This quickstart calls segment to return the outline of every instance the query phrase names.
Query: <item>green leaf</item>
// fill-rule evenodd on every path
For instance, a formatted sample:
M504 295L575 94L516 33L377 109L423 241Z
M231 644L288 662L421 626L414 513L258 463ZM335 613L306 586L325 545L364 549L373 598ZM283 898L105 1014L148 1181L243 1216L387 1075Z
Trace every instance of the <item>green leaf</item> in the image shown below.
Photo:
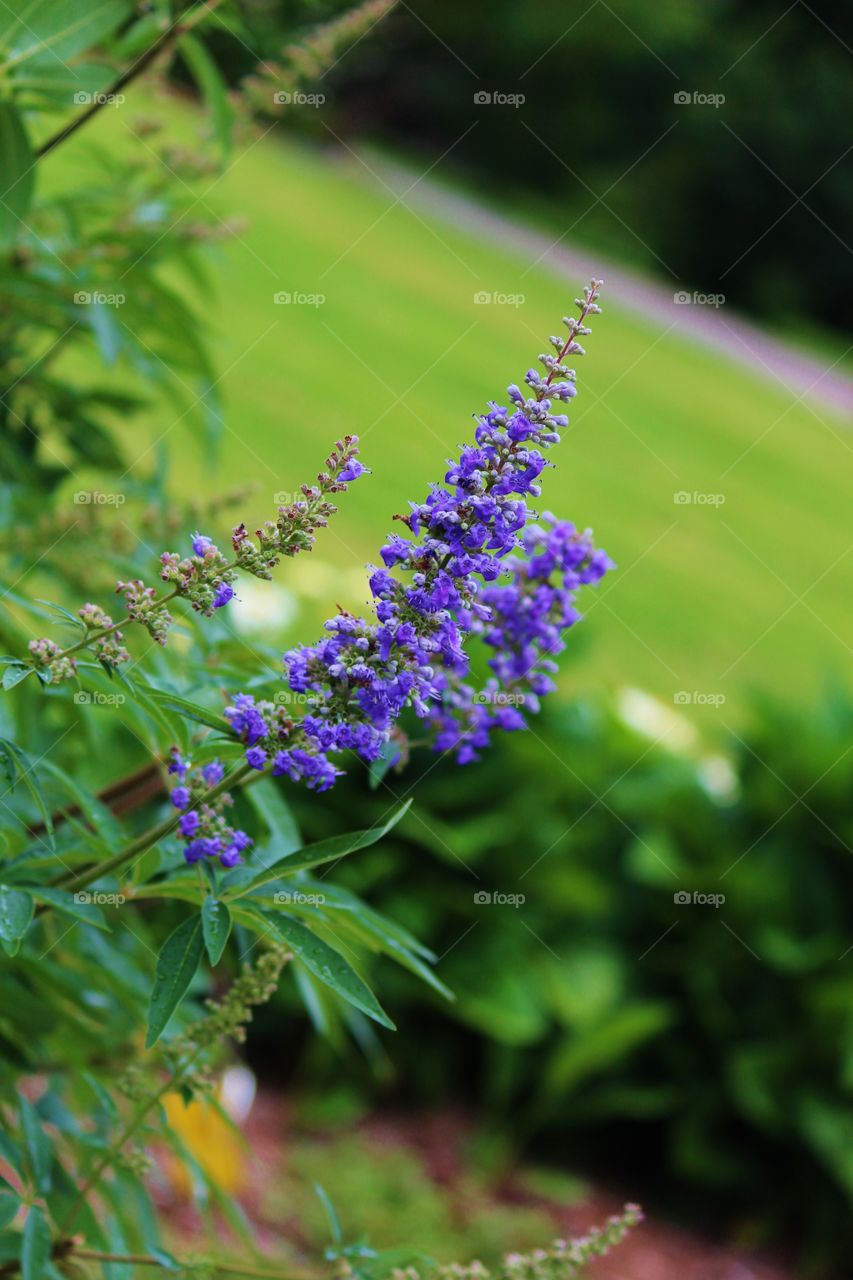
M203 939L211 965L216 966L221 958L231 930L231 918L227 905L209 895L204 900L201 914Z
M43 1280L50 1259L52 1246L50 1230L42 1210L36 1207L30 1208L22 1235L20 1256L21 1280Z
M0 738L0 758L11 788L14 789L18 782L23 782L37 806L47 831L50 847L54 846L52 817L41 790L33 775L34 765L25 752L9 739Z
M159 1038L179 1004L195 974L203 954L202 924L200 915L193 915L181 923L167 938L158 956L154 983L150 1002L145 1047L150 1048Z
M179 40L179 48L209 110L215 134L220 144L223 162L227 159L230 148L230 136L235 114L227 97L227 87L214 60L203 43L194 35L186 34Z
M0 1229L5 1228L15 1217L20 1207L21 1203L20 1199L13 1193L4 1191L0 1191Z
M31 674L34 674L34 668L22 663L19 665L7 665L4 670L1 683L4 690L10 690L25 679Z
M19 1100L19 1108L30 1168L34 1181L39 1192L44 1193L50 1189L50 1177L52 1154L51 1145L44 1130L36 1108L22 1095Z
M111 931L99 907L93 903L85 901L87 893L79 894L55 888L36 886L27 886L27 890L32 894L36 901L45 903L57 910L82 922L107 932Z
M301 848L302 840L297 823L292 811L275 782L270 776L262 780L247 793L249 800L267 827L275 843L277 858L285 857Z
M344 835L329 838L304 847L297 856L274 859L245 892L251 892L276 879L338 859L377 843L398 823L408 810L412 803L411 799L406 801L394 811L385 823L380 826Z
M229 723L204 707L170 692L158 689L141 681L136 681L136 688L145 692L157 704L166 709L174 711L186 719L212 728L233 739L235 735Z
M397 764L401 756L400 747L388 740L383 746L378 757L370 763L368 771L368 780L371 790L377 790L387 773Z
M0 1130L0 1158L5 1162L20 1176L22 1175L22 1168L21 1155L12 1139L2 1130Z
M314 1182L314 1190L323 1207L329 1223L333 1244L340 1246L343 1240L339 1217L332 1201L325 1188L320 1183Z
M35 158L22 119L16 106L10 102L0 102L0 153L3 157L3 168L0 180L0 251L11 247L25 228L24 224L32 199L35 182Z
M9 955L17 954L21 939L25 933L33 917L34 905L31 894L22 890L0 885L0 941Z
M340 926L348 928L354 937L363 944L386 955L411 972L449 1001L456 1000L453 993L421 958L400 942L392 922L386 921L382 916L367 909L363 908L344 913L339 912L336 919Z
M10 6L3 6L0 30L0 76L13 72L29 59L51 53L60 68L70 59L92 47L118 27L130 9L129 0L93 0L85 5L76 0L27 0L16 6L17 12Z
M345 959L327 943L301 923L288 916L265 912L263 913L301 962L318 978L344 999L385 1027L394 1030L395 1026L385 1013L369 988Z

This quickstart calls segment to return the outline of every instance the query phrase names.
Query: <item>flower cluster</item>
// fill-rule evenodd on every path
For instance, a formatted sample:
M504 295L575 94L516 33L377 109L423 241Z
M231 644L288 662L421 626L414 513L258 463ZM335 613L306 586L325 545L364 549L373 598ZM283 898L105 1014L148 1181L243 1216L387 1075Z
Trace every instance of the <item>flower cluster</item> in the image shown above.
M554 657L565 648L565 632L582 618L574 603L579 587L597 582L613 564L604 552L595 549L589 532L579 533L570 521L559 522L551 513L544 513L539 524L529 525L522 536L522 554L507 561L512 574L510 582L485 587L479 601L488 612L473 619L471 628L494 652L488 663L494 674L480 690L461 680L456 672L445 673L441 681L442 699L430 711L427 719L434 732L434 749L456 751L460 764L478 759L478 751L488 746L492 729L510 731L526 727L523 711L538 712L540 697L553 690Z
M366 621L343 612L326 624L326 636L315 645L299 647L283 655L290 690L306 696L311 707L299 721L290 721L244 694L225 713L247 747L248 762L261 769L271 759L274 770L322 791L332 785L340 772L328 757L351 748L370 761L379 755L402 711L409 706L428 724L437 750L457 750L461 761L475 758L492 728L519 729L525 722L517 705L495 705L497 695L518 691L518 702L535 711L537 697L550 688L551 655L563 647L562 633L578 619L573 594L582 584L598 581L611 562L593 548L589 537L549 516L537 527L527 500L539 498L546 450L558 442L568 419L558 408L576 395L574 372L563 363L567 354L584 354L577 337L587 334L586 316L597 313L600 282L594 280L578 302L580 318L566 319L568 340L551 339L556 354L541 355L545 377L532 368L525 377L526 390L510 385L507 405L492 404L478 422L473 443L462 446L440 485L400 520L408 534L392 534L381 549L382 567L372 569L370 583L376 621ZM495 651L485 699L464 681L469 665L463 642L478 635ZM498 581L508 571L513 576L507 586Z
M124 646L122 633L109 615L98 606L92 603L87 603L78 611L78 615L84 624L87 636L92 636L92 647L97 658L107 667L116 667L129 659L129 652Z
M279 507L276 521L267 521L257 533L257 543L250 538L244 524L237 525L232 534L232 545L238 566L257 577L269 579L280 558L293 556L302 551L311 551L317 530L326 526L330 517L338 510L330 497L342 492L366 470L358 459L358 437L348 435L336 442L336 448L326 460L324 469L319 473L315 485L301 485L301 499Z
M161 556L161 579L173 585L175 594L188 600L194 610L208 617L217 609L222 607L233 598L236 572L210 538L197 532L191 539L192 555L182 558L177 552L164 552Z
M42 678L49 683L58 683L64 679L73 677L76 673L76 663L74 658L65 654L58 644L48 638L39 638L29 641L28 648L38 669L42 673Z
M86 604L78 613L85 625L84 638L66 650L48 639L32 640L28 647L43 680L53 684L76 675L76 661L72 654L89 647L100 661L113 668L130 659L119 627L128 623L142 624L157 643L165 645L173 619L165 604L176 596L186 599L195 610L207 618L234 598L238 570L268 581L280 559L312 548L317 532L338 509L331 499L366 471L358 458L358 437L348 435L338 441L313 485L302 485L300 499L278 508L276 521L267 521L252 540L243 522L232 530L233 561L228 560L209 536L196 532L191 538L191 554L183 557L177 552L164 552L160 558L160 578L172 588L163 596L139 579L117 582L116 593L124 596L127 616L117 623L95 604Z
M182 758L176 748L170 760L169 772L177 778L177 784L170 792L171 803L179 810L178 831L185 844L184 857L189 864L216 857L224 868L232 868L242 861L242 854L250 848L252 841L246 833L229 825L224 812L233 803L228 792L220 792L214 796L208 794L224 780L224 768L217 759L202 766L193 766Z
M157 643L165 645L170 627L173 620L171 615L159 600L155 589L147 586L139 579L124 582L119 581L116 586L116 594L124 594L128 620L142 624Z

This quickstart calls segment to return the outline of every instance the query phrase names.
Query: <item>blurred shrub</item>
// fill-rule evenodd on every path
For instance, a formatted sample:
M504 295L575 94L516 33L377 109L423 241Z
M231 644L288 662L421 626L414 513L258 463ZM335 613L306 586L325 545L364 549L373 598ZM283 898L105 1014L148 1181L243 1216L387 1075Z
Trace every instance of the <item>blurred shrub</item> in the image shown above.
M853 700L837 691L807 717L765 704L744 736L731 735L726 755L709 754L686 720L641 694L623 694L617 706L581 701L538 722L533 733L513 735L472 770L427 762L416 785L416 804L390 841L358 862L346 860L335 876L410 928L442 957L438 972L459 997L450 1011L407 976L389 972L384 988L400 1032L389 1046L397 1091L421 1103L467 1097L513 1146L534 1141L541 1153L605 1168L609 1176L655 1184L670 1206L736 1224L752 1240L780 1232L798 1238L814 1263L850 1247L851 1237L840 1228L853 1198L853 932L850 793L853 780ZM345 782L324 817L329 830L365 824L383 814L393 798ZM306 1062L314 1082L336 1070L313 1043ZM390 1065L376 1048L373 1077L390 1083ZM397 795L412 785L409 775L386 780Z
M369 58L343 63L331 77L347 104L337 128L367 127L433 161L450 151L443 164L476 179L508 201L535 208L560 229L571 228L571 238L636 261L666 279L706 291L720 287L729 300L784 325L804 318L849 328L851 271L843 240L851 206L850 165L843 163L850 98L851 12L825 0L782 7L771 0L685 4L678 0L623 0L572 7L550 0L533 5L497 0L487 8L444 0L411 0L392 20L397 37L372 42ZM474 104L475 93L524 94L523 106ZM692 94L725 96L721 107L693 103ZM514 172L527 176L507 181L510 155ZM674 95L687 93L691 104L679 105Z

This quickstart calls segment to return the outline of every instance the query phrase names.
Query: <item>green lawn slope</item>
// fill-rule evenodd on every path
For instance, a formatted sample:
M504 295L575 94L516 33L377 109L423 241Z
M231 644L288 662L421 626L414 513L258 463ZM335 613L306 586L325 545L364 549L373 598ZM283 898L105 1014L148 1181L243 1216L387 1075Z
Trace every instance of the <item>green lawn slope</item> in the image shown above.
M219 217L242 215L247 227L215 255L216 305L206 304L228 413L217 460L169 406L136 426L128 450L142 468L151 464L150 441L164 433L173 454L176 483L197 493L252 480L261 486L252 514L262 519L276 493L311 478L336 435L357 433L373 475L353 488L310 562L283 567L283 583L328 585L328 599L309 606L301 621L314 627L317 610L364 599L361 572L409 498L420 500L490 398L501 398L507 382L521 379L573 303L562 285L502 249L434 224L342 170L332 155L298 146L278 132L240 145L228 170L203 197ZM593 530L620 568L587 601L587 614L564 678L567 689L602 683L643 686L671 703L679 691L725 696L725 705L686 708L709 726L737 716L750 687L769 687L795 700L811 698L825 675L847 664L853 576L850 469L853 435L826 411L798 402L768 380L621 310L619 297L604 292L605 309L577 366L580 392L553 470L546 474L542 506ZM65 187L83 179L83 135L45 164L44 180ZM109 146L132 146L133 103L104 113L93 128ZM324 295L323 305L275 305L279 292ZM523 305L477 304L478 291L525 295ZM172 102L167 110L185 131L196 124L190 109ZM716 504L675 501L677 493L721 495Z

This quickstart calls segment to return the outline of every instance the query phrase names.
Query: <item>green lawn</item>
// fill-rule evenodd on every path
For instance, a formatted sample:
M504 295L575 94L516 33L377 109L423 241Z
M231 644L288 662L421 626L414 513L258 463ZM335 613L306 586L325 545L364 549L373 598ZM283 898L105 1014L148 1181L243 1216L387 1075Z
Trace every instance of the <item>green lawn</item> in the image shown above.
M337 434L357 432L373 476L354 487L316 553L328 585L327 609L364 599L360 566L375 555L392 517L443 474L445 459L472 430L471 416L532 364L571 303L562 285L503 250L427 222L341 171L328 156L284 141L278 134L244 147L204 200L221 214L244 214L249 227L217 255L218 306L210 311L228 411L221 456L213 466L185 418L168 436L180 483L197 492L255 479L262 490L253 514L262 517L274 494L311 477ZM723 711L698 706L690 712L710 726L737 713L749 688L768 686L793 699L809 698L827 673L847 664L853 572L849 518L852 435L824 409L795 404L776 386L623 311L616 296L604 295L605 309L578 367L580 393L542 505L593 529L619 566L593 600L566 676L567 686L639 684L671 702L677 690L726 694ZM82 150L75 141L44 167L47 182L78 183ZM103 113L95 129L120 146L130 143L131 106ZM145 443L168 428L176 414L168 407L135 431L130 450L150 465ZM477 290L526 294L523 306L475 305ZM278 290L325 294L321 307L273 304ZM678 505L673 494L683 491L725 495L722 506ZM301 587L310 568L308 560L290 570Z

